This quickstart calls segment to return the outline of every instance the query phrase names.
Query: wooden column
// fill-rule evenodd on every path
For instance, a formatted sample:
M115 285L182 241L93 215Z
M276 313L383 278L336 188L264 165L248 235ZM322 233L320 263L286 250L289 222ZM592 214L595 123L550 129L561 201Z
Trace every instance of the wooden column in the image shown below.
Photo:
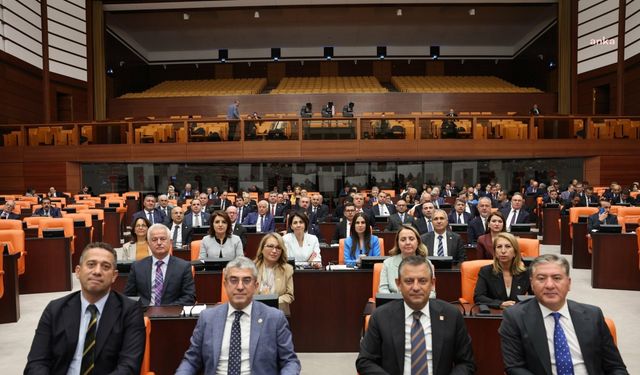
M624 83L625 61L625 56L624 52L625 48L626 3L626 0L619 0L618 36L617 47L617 64L616 79L617 83L616 88L616 96L617 100L616 115L620 116L624 115Z
M48 57L48 25L47 4L47 0L41 0L41 25L42 47L42 58L43 62L42 71L43 101L43 116L42 120L45 124L51 122L51 107L50 84L50 79Z
M92 14L91 21L92 38L91 42L92 60L93 84L93 108L94 120L102 120L106 119L106 100L107 92L104 41L104 19L102 1L94 1L91 8Z
M558 85L558 113L563 114L569 114L571 111L571 98L572 74L575 74L573 66L577 64L576 60L571 59L575 49L574 45L577 41L574 40L572 30L573 25L572 20L572 8L575 2L576 7L578 2L568 1L562 1L558 3L558 63L557 67Z

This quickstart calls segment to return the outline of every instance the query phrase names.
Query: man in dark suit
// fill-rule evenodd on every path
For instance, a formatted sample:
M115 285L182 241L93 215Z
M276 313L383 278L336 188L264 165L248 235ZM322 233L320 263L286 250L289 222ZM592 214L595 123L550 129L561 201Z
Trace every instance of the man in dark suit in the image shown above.
M600 203L600 207L599 211L592 215L588 216L588 231L598 230L601 225L605 224L610 225L614 225L618 224L617 215L611 214L610 211L611 203L605 199L601 199Z
M19 215L14 213L13 211L15 207L15 201L11 200L9 200L5 202L3 209L3 210L0 214L0 219L20 220L20 216Z
M468 224L474 218L469 213L465 211L465 202L462 200L457 200L454 207L454 211L453 209L448 216L448 221L453 224Z
M142 304L155 306L166 305L192 305L195 301L195 285L191 271L191 264L183 259L169 255L171 244L171 232L164 224L154 224L149 228L147 237L152 255L135 262L131 266L127 284L124 291L126 295L134 296L139 295Z
M182 361L175 374L184 375L227 373L231 374L250 373L256 375L268 375L272 374L295 375L300 374L301 366L293 347L291 332L287 320L281 311L259 302L253 301L253 296L258 289L257 270L252 260L244 257L238 257L228 263L223 273L225 290L228 296L229 302L206 310L201 313Z
M422 209L419 211L423 214L416 218L414 222L414 226L418 231L421 235L429 232L433 231L433 226L432 217L435 210L435 205L431 201L427 201L418 206Z
M285 216L286 212L285 213L286 206L282 203L278 203L277 197L278 193L272 190L269 194L269 213L273 216Z
M478 200L478 203L476 207L478 212L478 216L477 216L469 222L468 231L468 243L476 243L479 236L485 234L487 226L487 222L486 221L491 212L491 199L487 197L483 197Z
M193 230L191 226L184 221L184 215L182 207L178 206L179 207L174 207L171 211L171 221L165 222L165 225L170 229L171 233L171 238L174 249L181 249L182 247L191 243Z
M550 189L547 197L543 198L543 204L561 204L558 191L552 188L553 189Z
M321 223L325 221L325 220L329 215L329 209L327 205L323 203L323 199L322 195L318 194L314 194L311 198L311 205L308 210L310 221L310 223L315 224Z
M385 216L389 217L395 213L395 207L388 202L388 198L386 193L383 191L378 193L378 204L374 205L371 210L374 216Z
M187 213L184 219L187 225L194 227L205 227L210 225L210 214L203 211L201 203L199 199L195 199L191 201L191 212Z
M505 226L506 224L506 230L510 231L511 224L522 224L529 223L529 214L523 206L524 201L523 196L519 193L514 193L511 199L511 206L500 211L506 219Z
M447 230L448 226L448 221L446 212L443 210L435 210L432 220L433 222L433 231L421 235L421 240L427 246L429 256L452 256L455 264L465 261L465 253L463 240L458 234Z
M133 227L135 222L137 218L141 217L145 217L152 224L160 223L164 223L167 219L163 212L156 207L156 200L155 196L151 195L146 195L143 202L144 209L135 213L132 218L131 226Z
M336 225L334 233L331 244L338 244L340 239L347 238L350 234L351 221L352 221L356 213L356 209L353 202L345 201L343 208L343 212L344 216Z
M241 240L244 249L246 247L247 242L246 229L242 225L239 217L238 216L238 208L234 206L231 206L226 209L226 212L229 216L231 221L232 229L232 234L239 236Z
M571 286L570 269L568 262L564 257L553 254L547 254L536 258L531 265L531 286L536 298L523 302L504 310L503 319L499 331L501 337L503 358L507 374L571 374L576 373L587 374L628 374L626 368L604 320L603 314L599 307L574 302L566 298Z
M52 206L50 198L47 197L42 200L42 207L33 212L33 216L42 216L56 218L61 218L62 216L60 209Z
M249 213L245 218L242 223L244 225L256 225L256 231L260 233L267 233L275 231L275 223L274 219L268 212L268 201L263 200L258 203L258 211Z
M232 202L228 199L227 198L227 191L223 191L218 197L214 204L219 207L220 207L220 210L226 210L226 208L232 205Z
M44 312L37 327L24 373L29 374L50 374L85 373L93 363L93 374L119 373L124 374L139 374L145 347L145 331L142 308L139 303L111 290L111 286L117 277L116 254L111 245L98 242L88 244L83 251L75 271L76 276L80 282L80 290L49 303ZM98 319L98 324L92 323L93 319Z
M429 299L434 284L433 270L430 264L421 256L409 256L403 260L399 266L396 284L404 300L395 300L376 309L370 319L369 327L361 342L359 355L356 361L357 371L362 374L404 374L406 369L422 370L410 373L431 374L473 374L475 370L471 341L461 314L455 307L441 300Z
M414 225L414 218L406 212L407 210L407 206L406 201L401 199L396 202L396 212L389 217L387 226L385 231L395 232L399 230L403 225Z
M164 220L170 220L171 216L171 210L175 207L171 204L169 202L168 196L165 194L163 194L158 196L158 203L155 207L160 210L164 214L166 219Z
M195 199L194 193L192 189L192 185L190 183L186 183L188 184L185 184L185 189L180 193L179 198L180 201L186 201L186 199Z
M589 206L589 204L598 203L599 201L599 197L594 192L593 187L589 186L585 189L585 193L583 197L580 202L580 206Z

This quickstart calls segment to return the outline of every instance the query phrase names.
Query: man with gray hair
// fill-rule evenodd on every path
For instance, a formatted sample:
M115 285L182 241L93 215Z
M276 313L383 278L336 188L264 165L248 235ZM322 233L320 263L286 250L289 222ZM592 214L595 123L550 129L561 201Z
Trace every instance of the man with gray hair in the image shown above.
M546 254L536 258L530 266L531 287L536 297L517 304L505 310L499 331L501 338L503 360L506 374L628 374L627 370L605 322L601 309L595 306L574 302L566 298L571 286L571 279L569 275L570 265L564 257L553 254Z
M172 239L170 229L163 224L154 224L148 229L147 238L152 255L135 262L131 266L124 294L131 296L140 296L141 304L154 306L167 305L192 305L195 301L195 285L191 270L191 263L169 254Z
M267 233L275 231L275 222L273 217L269 214L268 209L268 203L266 200L262 200L257 204L258 208L257 212L252 212L247 215L244 220L242 224L246 226L247 225L256 225L256 232L261 233Z
M223 273L224 283L229 302L205 310L201 313L191 338L191 344L175 374L182 375L196 374L202 372L206 374L250 374L258 375L283 374L300 374L301 366L294 349L289 325L283 313L279 310L253 301L253 296L258 288L257 271L254 262L245 257L238 257L228 263Z
M163 194L158 196L158 202L156 206L156 208L163 212L165 216L167 221L171 221L168 219L171 218L171 210L172 210L174 206L170 204L167 194Z

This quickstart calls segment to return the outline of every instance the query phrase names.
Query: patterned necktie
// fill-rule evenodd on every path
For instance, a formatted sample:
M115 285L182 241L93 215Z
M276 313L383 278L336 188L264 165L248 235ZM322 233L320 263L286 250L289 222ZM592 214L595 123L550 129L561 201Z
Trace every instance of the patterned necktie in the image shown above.
M153 303L156 307L161 305L161 301L163 290L163 280L162 265L165 263L160 259L156 264L155 281L152 289L152 293Z
M428 364L426 342L424 331L420 319L422 312L420 311L413 311L413 317L414 319L411 328L411 375L424 375L428 374Z
M438 235L438 243L437 256L442 257L443 255L444 257L443 235Z
M241 334L240 319L244 313L241 311L234 311L235 316L232 325L231 330L229 351L228 370L228 375L239 375L241 368Z
M557 312L552 312L551 314L555 320L554 335L554 350L556 369L558 375L573 375L574 372L571 355L568 343L564 332L560 322L561 314Z
M96 339L97 323L97 319L98 309L94 304L90 304L87 308L91 315L91 319L87 327L84 344L81 367L80 374L83 375L88 375L93 373L94 366L95 352Z
M151 212L147 212L147 217L150 223L153 224L154 224L153 217L152 213Z
M462 224L462 214L458 214L457 224L458 222L458 224Z
M517 210L513 210L513 212L511 220L509 226L510 226L516 223L517 216L518 212Z
M432 222L431 224L431 219L427 219L427 224L428 232L432 232L433 231Z
M178 224L174 224L174 228L173 226L174 231L172 240L173 242L174 249L177 248L178 242L178 232L179 226Z

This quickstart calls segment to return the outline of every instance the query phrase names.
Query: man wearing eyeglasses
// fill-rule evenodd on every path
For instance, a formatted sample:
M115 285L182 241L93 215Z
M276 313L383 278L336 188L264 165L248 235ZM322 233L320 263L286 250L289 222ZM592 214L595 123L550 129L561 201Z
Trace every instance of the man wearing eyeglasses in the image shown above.
M301 366L293 347L291 332L284 314L279 310L253 301L253 296L258 287L256 265L246 257L238 257L228 263L223 274L225 287L229 302L203 311L199 318L190 340L191 344L176 372L179 375L202 373L209 374L219 373L228 374L300 374Z

